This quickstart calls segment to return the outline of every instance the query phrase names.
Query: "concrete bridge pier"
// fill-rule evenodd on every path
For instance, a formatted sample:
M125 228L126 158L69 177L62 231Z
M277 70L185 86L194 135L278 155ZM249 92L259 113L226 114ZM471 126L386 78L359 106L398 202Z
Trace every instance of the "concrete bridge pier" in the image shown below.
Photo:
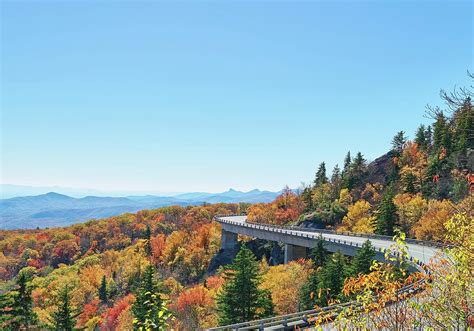
M238 246L238 242L237 238L239 236L235 233L227 231L222 229L221 232L221 249L234 249Z
M305 247L288 244L285 244L284 255L284 263L286 264L291 261L303 258L307 258L308 253L308 249Z

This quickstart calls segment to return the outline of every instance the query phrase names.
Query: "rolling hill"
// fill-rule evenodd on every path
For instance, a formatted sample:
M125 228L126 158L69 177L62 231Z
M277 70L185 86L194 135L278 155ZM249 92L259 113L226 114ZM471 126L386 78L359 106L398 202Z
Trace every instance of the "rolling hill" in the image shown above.
M230 203L246 202L251 203L272 201L280 192L261 191L257 189L247 192L231 189L221 193L208 193L202 192L181 194L173 197L154 196L154 195L118 197L105 197L89 196L81 198L75 198L54 192L33 196L18 197L0 200L0 229L20 229L53 227L64 226L91 219L108 217L128 212L134 212L144 209L152 209L172 205L186 206L207 203L217 203L221 202Z

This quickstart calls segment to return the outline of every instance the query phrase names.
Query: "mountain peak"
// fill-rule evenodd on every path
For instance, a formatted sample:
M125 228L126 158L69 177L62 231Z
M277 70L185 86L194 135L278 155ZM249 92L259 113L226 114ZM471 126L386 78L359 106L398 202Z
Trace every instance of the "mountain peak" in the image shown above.
M249 193L258 193L262 192L258 189L253 189L253 190L246 192Z
M61 198L74 199L66 195L61 194L54 192L49 192L45 194L42 195L49 198Z

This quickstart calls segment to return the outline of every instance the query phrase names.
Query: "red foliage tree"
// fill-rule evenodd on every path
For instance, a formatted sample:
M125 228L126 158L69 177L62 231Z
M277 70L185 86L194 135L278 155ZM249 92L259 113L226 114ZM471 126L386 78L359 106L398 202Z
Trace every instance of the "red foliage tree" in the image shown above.
M121 313L131 306L135 298L134 298L133 294L129 294L116 302L113 307L110 308L102 315L101 330L111 331L115 331L117 327L119 317Z

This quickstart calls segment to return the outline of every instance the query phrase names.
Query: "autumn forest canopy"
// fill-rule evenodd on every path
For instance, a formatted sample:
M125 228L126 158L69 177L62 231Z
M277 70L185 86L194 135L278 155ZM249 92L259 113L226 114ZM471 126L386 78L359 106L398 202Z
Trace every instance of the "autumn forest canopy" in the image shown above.
M310 184L295 190L287 188L271 203L223 203L184 207L176 206L141 211L59 228L28 230L0 231L0 330L42 329L65 330L197 330L356 300L360 303L359 310L343 310L335 320L341 328L410 330L418 326L445 329L474 327L473 305L474 239L473 219L474 161L474 123L473 92L472 86L441 92L441 106L428 106L426 113L433 123L419 126L411 139L402 127L394 136L387 153L369 163L362 151L351 151L341 157L341 164L329 170L324 162L316 166L315 175ZM212 220L217 215L230 215L247 213L249 222L302 226L318 229L396 236L393 250L400 252L401 260L396 263L374 262L375 250L368 240L353 258L328 251L323 240L318 240L309 257L283 264L281 244L240 236L238 252L222 252L220 225ZM431 275L410 273L403 257L406 252L405 237L450 244L439 258L430 265ZM399 288L428 276L423 289L408 300L392 300ZM325 319L312 321L323 325Z

